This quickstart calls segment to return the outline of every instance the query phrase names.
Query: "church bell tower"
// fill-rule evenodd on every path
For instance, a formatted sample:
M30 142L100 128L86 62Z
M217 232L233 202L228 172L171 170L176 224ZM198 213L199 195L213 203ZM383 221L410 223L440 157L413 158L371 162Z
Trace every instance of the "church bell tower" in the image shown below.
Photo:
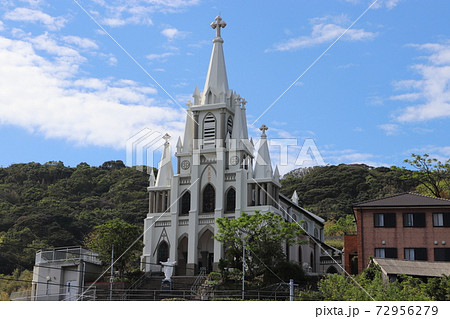
M193 101L188 102L185 129L183 139L179 138L176 145L176 173L173 172L170 154L169 136L164 137L166 141L157 178L150 176L150 185L148 189L150 196L150 209L144 224L144 252L142 258L143 269L147 271L158 268L159 262L169 260L177 262L177 275L195 275L202 267L208 272L216 269L220 259L224 257L223 245L213 239L216 229L216 219L225 217L238 218L242 212L267 211L276 211L280 186L278 168L274 173L271 165L266 136L267 127L263 124L259 150L255 160L253 153L253 143L248 137L246 114L246 100L229 88L224 56L221 30L227 26L219 15L210 25L216 32L206 78L202 93L196 86L193 95Z

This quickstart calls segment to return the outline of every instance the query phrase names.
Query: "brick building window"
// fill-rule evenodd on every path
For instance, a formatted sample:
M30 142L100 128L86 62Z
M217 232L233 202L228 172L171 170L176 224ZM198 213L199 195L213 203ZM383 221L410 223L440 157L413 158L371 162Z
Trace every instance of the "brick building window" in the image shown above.
M405 248L404 251L404 259L409 260L419 260L426 261L427 259L427 249L425 248Z
M374 226L377 227L396 227L396 214L394 213L377 213L375 214L374 215Z
M450 248L434 248L434 260L437 261L450 261Z
M375 248L375 257L380 258L397 258L397 248Z
M433 213L433 226L436 227L450 227L450 213Z
M406 227L424 227L426 226L425 217L425 213L404 213L403 216L403 226Z

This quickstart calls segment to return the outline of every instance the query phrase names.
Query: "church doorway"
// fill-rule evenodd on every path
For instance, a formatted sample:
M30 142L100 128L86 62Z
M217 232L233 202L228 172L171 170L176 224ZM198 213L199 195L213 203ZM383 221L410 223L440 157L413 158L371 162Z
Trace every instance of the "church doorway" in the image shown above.
M166 241L162 241L159 245L158 247L157 254L157 263L159 266L160 262L165 262L168 260L169 256L169 246Z
M203 233L199 238L199 246L198 265L199 269L205 268L207 273L213 271L214 255L214 244L213 233L208 229L203 232Z

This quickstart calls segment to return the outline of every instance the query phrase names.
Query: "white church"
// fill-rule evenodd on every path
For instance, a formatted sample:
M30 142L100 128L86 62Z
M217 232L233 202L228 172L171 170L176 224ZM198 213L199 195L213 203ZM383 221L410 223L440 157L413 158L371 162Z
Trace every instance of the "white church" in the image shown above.
M280 214L287 221L295 222L304 221L303 226L308 235L303 236L307 244L284 247L288 260L299 262L310 273L323 272L320 268L320 245L323 241L323 232L324 220L299 206L297 194L293 195L291 199L280 194L280 175L277 167L272 168L266 132L268 128L264 125L259 129L262 131L256 158L253 151L253 142L248 136L246 116L246 101L234 91L229 89L224 57L221 30L227 25L219 16L210 26L217 31L213 43L213 47L203 92L196 87L193 96L193 103L189 101L183 140L179 138L176 147L176 172L174 172L168 134L164 135L165 143L156 180L152 172L150 177L149 196L149 211L144 223L144 249L141 257L142 269L147 272L160 270L160 262L176 261L175 275L196 275L202 267L208 272L216 270L220 259L224 257L224 247L212 238L218 229L215 222L218 218L238 218L242 212L251 213L256 211Z

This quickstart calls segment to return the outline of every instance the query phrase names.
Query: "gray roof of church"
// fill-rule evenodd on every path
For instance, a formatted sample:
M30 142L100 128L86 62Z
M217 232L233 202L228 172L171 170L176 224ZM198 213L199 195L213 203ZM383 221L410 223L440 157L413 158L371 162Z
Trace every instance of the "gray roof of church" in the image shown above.
M284 195L280 193L279 196L281 200L285 200L284 201L292 206L295 206L305 214L314 219L318 222L322 224L324 224L325 220L317 215L305 209L299 205L293 202L291 199Z
M413 193L404 193L377 199L365 201L354 204L353 207L357 208L360 207L382 207L405 206L411 207L424 206L450 206L450 200L429 196Z

